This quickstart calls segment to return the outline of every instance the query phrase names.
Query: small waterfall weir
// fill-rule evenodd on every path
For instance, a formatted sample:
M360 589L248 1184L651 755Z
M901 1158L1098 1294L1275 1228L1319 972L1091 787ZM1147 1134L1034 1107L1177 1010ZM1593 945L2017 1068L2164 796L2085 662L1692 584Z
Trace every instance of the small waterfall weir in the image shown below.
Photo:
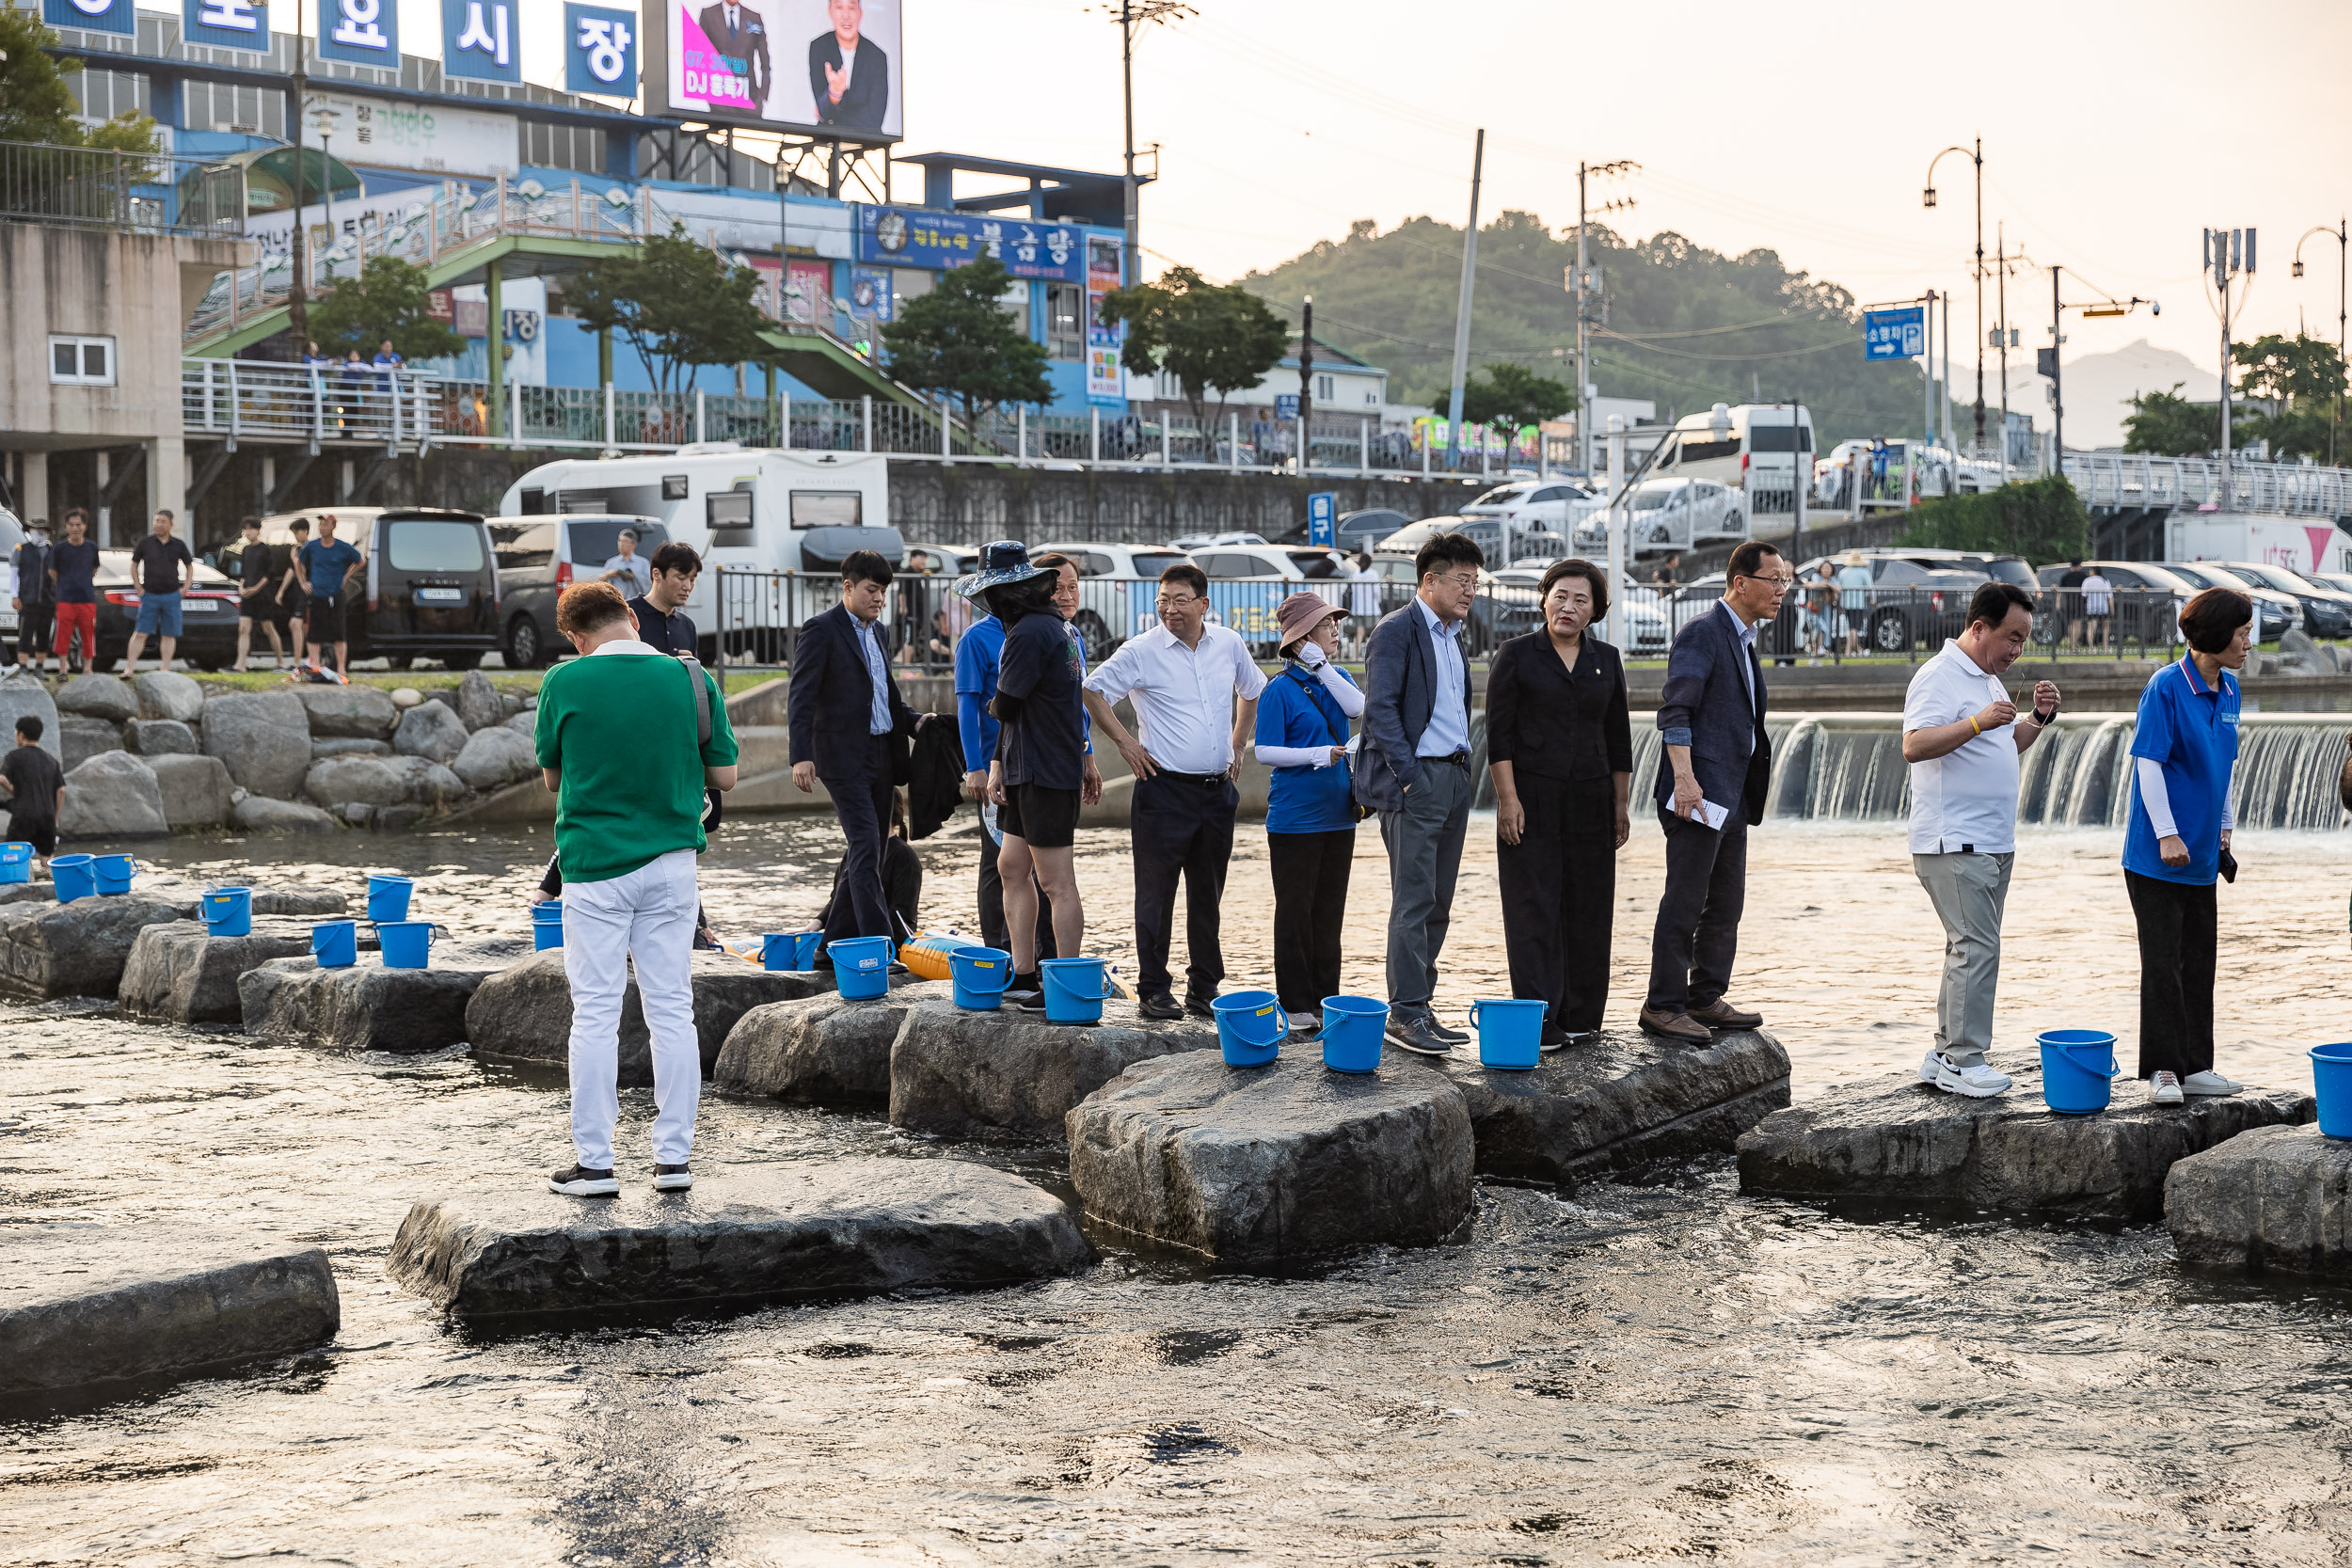
M1774 772L1767 812L1773 817L1899 821L1908 814L1908 767L1901 758L1899 714L1836 714L1775 716L1767 722L1774 752ZM2236 772L2238 826L2251 828L2335 829L2346 823L2336 787L2352 721L2329 714L2244 714L2240 751ZM2061 714L2056 727L2023 758L2020 785L2020 823L2122 828L2127 807L2133 716L2126 714ZM1637 815L1652 789L1661 752L1652 714L1633 714L1633 787ZM1486 770L1485 714L1472 715L1472 762L1478 772L1477 805L1490 809L1494 800Z

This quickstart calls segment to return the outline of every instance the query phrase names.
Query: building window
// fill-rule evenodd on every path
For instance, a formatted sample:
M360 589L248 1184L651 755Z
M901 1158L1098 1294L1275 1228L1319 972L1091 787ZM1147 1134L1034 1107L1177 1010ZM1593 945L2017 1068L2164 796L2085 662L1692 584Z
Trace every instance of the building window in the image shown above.
M108 387L116 385L115 341L112 337L74 337L52 335L49 340L52 384Z
M1334 384L1331 376L1318 373L1315 378L1315 399L1320 404L1329 405L1334 400Z
M1083 359L1086 352L1086 293L1080 285L1066 283L1052 283L1047 285L1047 346L1050 358L1060 360Z

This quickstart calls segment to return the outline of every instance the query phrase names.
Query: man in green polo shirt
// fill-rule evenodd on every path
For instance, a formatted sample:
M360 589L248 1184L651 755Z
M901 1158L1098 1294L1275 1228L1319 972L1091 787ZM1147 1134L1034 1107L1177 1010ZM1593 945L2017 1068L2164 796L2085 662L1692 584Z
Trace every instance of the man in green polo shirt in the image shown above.
M698 906L694 857L707 847L702 825L707 787L731 790L737 782L737 744L715 684L700 669L643 643L625 600L612 585L591 581L567 588L557 604L557 627L583 657L552 670L542 683L535 724L535 747L547 788L559 796L554 842L564 880L564 956L572 1002L569 1056L576 1165L549 1178L552 1191L576 1197L617 1196L612 1138L617 1116L617 1035L632 958L650 1039L657 1115L653 1129L656 1189L691 1188L690 1156L700 1086L700 1053L692 1009L691 957ZM709 736L703 740L694 681L704 683Z

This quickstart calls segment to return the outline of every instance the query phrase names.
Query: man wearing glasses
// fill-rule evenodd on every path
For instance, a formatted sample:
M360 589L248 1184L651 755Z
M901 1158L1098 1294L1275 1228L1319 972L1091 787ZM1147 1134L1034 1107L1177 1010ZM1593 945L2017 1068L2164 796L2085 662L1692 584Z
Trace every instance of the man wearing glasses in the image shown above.
M1219 907L1231 854L1238 797L1233 776L1240 746L1254 732L1257 699L1266 680L1235 631L1208 625L1207 577L1186 562L1168 567L1159 579L1156 626L1126 641L1084 682L1084 702L1099 731L1110 736L1136 777L1131 807L1138 1011L1149 1018L1214 1017L1211 1005L1225 973L1221 956ZM1186 998L1181 1006L1174 1001L1168 961L1178 878L1185 884L1188 954ZM1143 739L1129 735L1112 709L1121 698L1132 698Z
M1743 904L1748 828L1763 818L1770 778L1765 685L1755 644L1759 624L1777 616L1795 574L1772 546L1753 540L1735 549L1727 564L1725 595L1716 610L1691 621L1676 638L1656 719L1662 745L1655 796L1665 836L1666 877L1654 928L1652 971L1639 1025L1648 1034L1705 1048L1716 1030L1754 1029L1762 1019L1726 1001Z
M1475 786L1470 765L1470 678L1459 632L1477 596L1484 552L1464 534L1440 533L1422 546L1416 558L1417 595L1378 623L1368 641L1361 764L1355 771L1355 791L1360 804L1378 811L1391 868L1391 898L1385 956L1390 1006L1389 1037L1406 1051L1444 1057L1470 1037L1439 1022L1432 1004Z

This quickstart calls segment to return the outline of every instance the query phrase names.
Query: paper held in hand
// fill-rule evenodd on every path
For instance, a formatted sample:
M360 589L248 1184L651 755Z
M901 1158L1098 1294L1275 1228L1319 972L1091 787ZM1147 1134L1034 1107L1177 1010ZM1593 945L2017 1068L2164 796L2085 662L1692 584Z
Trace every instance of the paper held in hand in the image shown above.
M1720 831L1727 820L1729 814L1727 808L1703 798L1693 816L1710 829Z

